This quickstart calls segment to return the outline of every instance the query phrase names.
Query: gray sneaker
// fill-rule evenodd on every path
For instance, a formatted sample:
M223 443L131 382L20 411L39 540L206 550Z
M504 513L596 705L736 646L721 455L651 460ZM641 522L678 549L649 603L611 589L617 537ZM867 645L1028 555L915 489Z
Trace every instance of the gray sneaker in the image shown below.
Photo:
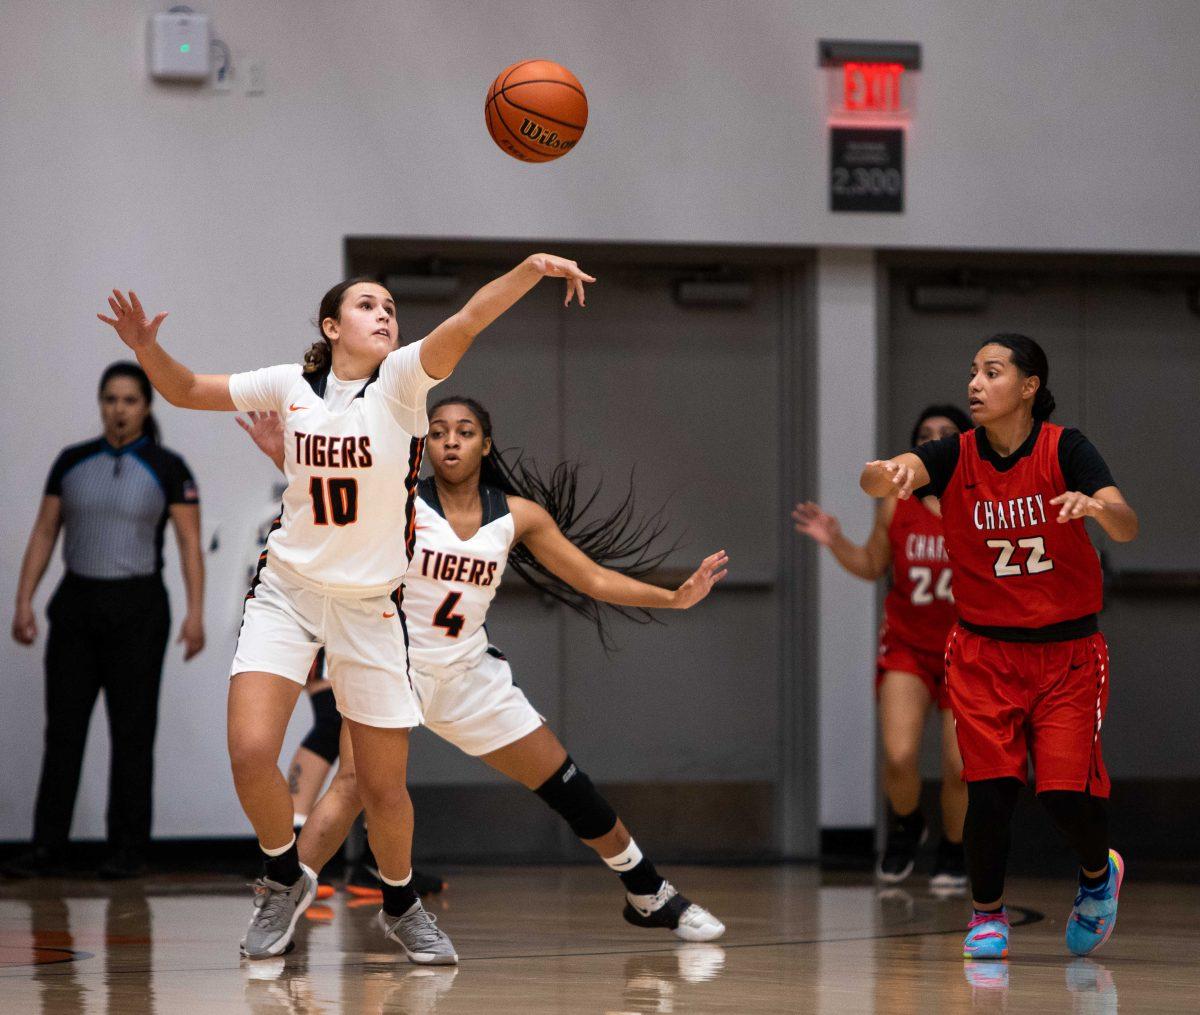
M380 910L376 921L384 932L385 937L397 943L402 947L410 961L420 964L433 965L457 965L458 957L448 936L436 926L436 919L425 911L420 901L418 901L400 917L393 917Z
M301 863L302 876L295 884L288 886L260 877L253 885L255 892L254 911L246 933L240 944L241 954L250 959L270 958L284 954L290 947L296 925L301 915L315 898L318 886L317 875Z

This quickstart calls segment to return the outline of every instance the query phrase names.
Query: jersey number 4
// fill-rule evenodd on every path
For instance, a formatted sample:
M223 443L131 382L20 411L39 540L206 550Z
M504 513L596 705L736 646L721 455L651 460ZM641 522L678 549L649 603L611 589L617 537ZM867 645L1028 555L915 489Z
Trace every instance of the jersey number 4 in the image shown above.
M444 629L446 638L458 638L466 621L465 615L453 613L462 596L460 592L451 592L445 598L434 616L433 625Z
M344 526L356 522L358 513L358 496L357 480L353 478L331 478L327 480L315 475L310 482L310 492L315 525L326 526L331 520L335 526Z
M951 589L952 571L947 568L942 569L935 586L933 580L933 569L929 567L915 566L909 568L909 578L914 583L910 599L913 605L924 606L932 604L935 599L953 603L954 599Z
M1044 537L1038 536L1020 539L1015 544L1008 540L998 539L987 540L985 545L998 551L994 566L994 572L997 578L1013 577L1025 574L1038 574L1054 570L1054 562L1045 556ZM1013 558L1019 548L1029 551L1023 563L1014 563Z

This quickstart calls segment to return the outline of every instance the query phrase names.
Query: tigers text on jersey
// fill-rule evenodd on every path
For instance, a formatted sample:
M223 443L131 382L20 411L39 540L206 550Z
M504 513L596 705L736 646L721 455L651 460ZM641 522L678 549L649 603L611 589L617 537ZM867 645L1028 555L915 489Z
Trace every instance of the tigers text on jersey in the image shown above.
M954 595L961 618L971 624L990 627L1037 629L1065 623L1097 614L1102 607L1102 577L1099 559L1082 519L1058 523L1059 508L1050 502L1068 489L1058 455L1063 428L1044 421L1029 453L1002 470L981 455L975 430L962 434L957 466L941 497L944 532L954 571Z
M415 537L411 563L404 581L403 602L409 640L409 655L415 665L444 666L469 659L486 651L488 640L484 627L487 612L500 583L514 538L515 524L502 490L481 485L482 523L471 539L461 540L443 514L433 478L420 481L415 511Z
M390 593L403 579L411 549L413 507L427 421L425 409L426 393L437 382L425 374L420 362L420 341L390 353L374 376L366 381L343 382L329 370L305 375L297 363L231 375L228 390L239 410L269 410L279 412L284 423L284 467L287 480L281 526L271 533L267 546L269 564L302 585L330 594L364 597Z
M888 532L892 553L893 581L884 603L887 636L921 651L939 653L943 652L948 634L957 617L951 587L951 566L946 550L941 520L916 497L897 501Z

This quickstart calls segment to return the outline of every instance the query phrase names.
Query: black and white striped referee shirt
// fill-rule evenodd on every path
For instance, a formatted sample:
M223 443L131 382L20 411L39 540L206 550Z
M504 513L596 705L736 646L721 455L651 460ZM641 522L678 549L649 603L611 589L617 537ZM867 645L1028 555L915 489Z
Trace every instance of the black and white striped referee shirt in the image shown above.
M96 579L117 579L152 575L162 570L163 535L171 504L198 503L198 492L190 470L180 456L144 437L117 449L102 438L65 448L53 465L45 489L46 495L61 497L64 534L64 562L69 573Z

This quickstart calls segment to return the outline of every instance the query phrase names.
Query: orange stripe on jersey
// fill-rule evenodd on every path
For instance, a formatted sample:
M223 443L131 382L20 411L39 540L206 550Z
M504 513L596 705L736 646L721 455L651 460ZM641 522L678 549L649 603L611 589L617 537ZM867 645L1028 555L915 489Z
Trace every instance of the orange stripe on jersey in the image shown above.
M247 601L255 596L255 591L261 580L261 574L267 563L268 553L265 542L264 547L259 556L258 562L252 582L249 589L244 598ZM270 535L282 526L282 508L280 514L276 516L268 530L267 539L269 540Z
M415 437L411 440L409 470L405 482L407 493L405 512L405 550L407 559L411 561L414 551L416 527L416 512L415 507L417 486L422 462L425 439Z

